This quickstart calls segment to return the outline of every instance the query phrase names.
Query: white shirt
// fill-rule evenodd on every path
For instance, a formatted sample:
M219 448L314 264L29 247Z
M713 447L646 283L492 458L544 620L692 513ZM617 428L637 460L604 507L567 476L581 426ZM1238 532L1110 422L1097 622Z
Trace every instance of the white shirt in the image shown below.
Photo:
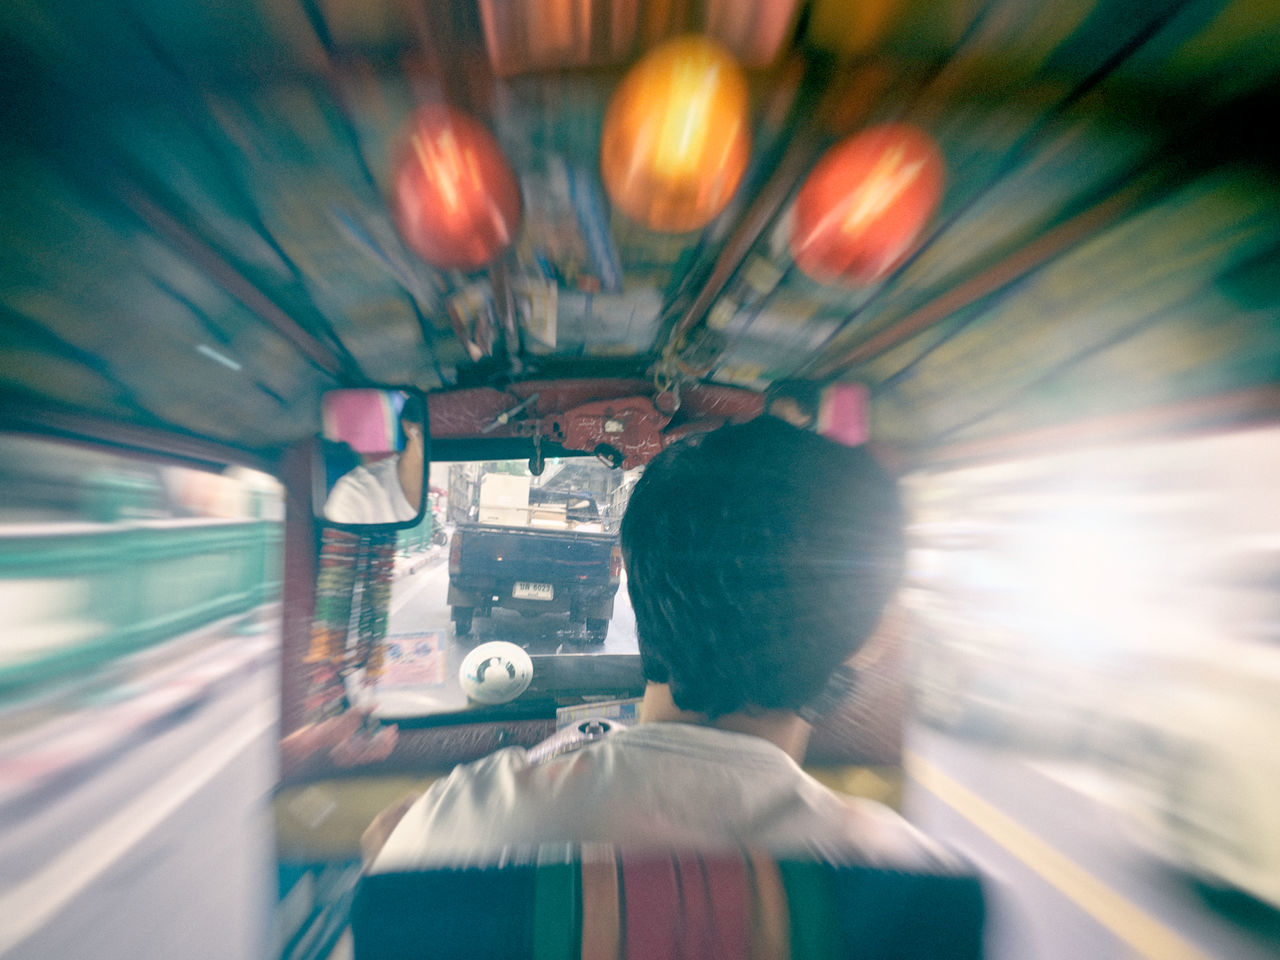
M383 523L410 520L417 514L417 506L409 503L404 495L397 472L398 456L389 456L367 465L357 467L341 477L334 486L327 499L324 512L326 519L341 523Z
M374 873L481 859L505 846L593 842L633 846L668 846L706 850L748 846L773 853L823 857L846 856L862 863L928 870L952 864L951 857L895 813L879 803L840 796L813 779L784 751L760 737L689 724L650 723L623 730L569 754L531 765L523 748L508 748L454 770L449 777L436 782L404 815L373 864Z

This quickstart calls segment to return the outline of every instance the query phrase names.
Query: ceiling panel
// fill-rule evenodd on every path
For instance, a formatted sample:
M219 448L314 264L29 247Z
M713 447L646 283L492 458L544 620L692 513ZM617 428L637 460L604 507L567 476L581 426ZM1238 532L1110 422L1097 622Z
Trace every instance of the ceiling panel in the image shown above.
M0 305L9 317L0 388L97 413L178 427L262 447L307 434L315 425L312 398L335 382L500 385L535 376L553 361L559 371L610 369L766 388L773 380L806 377L865 381L872 388L878 431L916 447L1273 382L1277 371L1277 278L1268 253L1280 246L1277 154L1267 144L1265 117L1276 115L1280 12L1261 0L800 3L779 35L788 39L750 71L754 149L742 189L707 228L685 234L654 233L614 210L601 184L599 146L603 112L622 73L657 38L708 19L723 5L583 0L550 8L541 41L563 15L589 49L532 49L538 30L511 12L516 45L488 60L483 3L247 0L124 4L16 0L0 9L0 40L9 52L0 80L14 93L0 112ZM787 250L795 192L822 150L868 123L907 120L937 139L948 168L944 197L901 269L865 286L821 283L804 276ZM390 162L404 122L418 103L444 99L478 116L496 135L520 182L523 229L493 267L472 272L438 269L414 256L398 236L389 209ZM766 34L730 21L746 49Z

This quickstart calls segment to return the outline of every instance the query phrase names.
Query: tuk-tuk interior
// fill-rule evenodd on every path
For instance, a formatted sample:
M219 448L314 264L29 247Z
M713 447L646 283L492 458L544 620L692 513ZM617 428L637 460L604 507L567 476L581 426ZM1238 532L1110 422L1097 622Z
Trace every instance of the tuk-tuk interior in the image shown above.
M417 609L397 589L446 572L481 468L587 490L589 462L605 473L592 490L604 536L643 464L679 437L771 413L874 450L901 479L913 510L913 555L902 597L859 663L862 685L816 721L808 767L831 787L912 811L911 791L939 790L939 768L903 746L911 711L937 730L1060 743L1078 738L1163 798L1159 813L1182 870L1280 905L1280 823L1251 804L1280 779L1253 745L1275 716L1275 476L1280 368L1280 183L1275 145L1280 8L1253 0L1058 3L793 0L638 2L235 0L181 6L24 0L4 6L0 214L0 478L11 492L0 572L17 639L0 661L5 728L18 738L64 708L75 724L93 673L238 616L279 638L243 661L276 670L281 767L260 758L253 776L270 785L279 882L273 924L236 940L233 955L340 956L363 830L383 807L461 762L555 734L558 711L637 697L643 687L633 633L584 638L577 608L549 633L520 633L536 662L531 686L511 702L479 706L456 686L464 641L457 598L406 630L428 637L431 677L451 692L433 708L376 707L346 754L307 736L351 689L317 680L317 623L354 650L357 626L319 613L341 543L380 543L393 610ZM426 464L414 521L364 528L325 519L345 434L326 420L324 398L340 387L395 398L383 425L390 453L405 395L425 397ZM222 474L231 466L249 507L157 514L124 474L175 491L172 469ZM1100 924L1140 956L1251 956L1276 944L1273 918L1236 940L1129 938L1129 915ZM168 543L177 516L254 519L203 539L210 557L254 556L223 584ZM12 830L58 788L11 737ZM76 522L141 524L158 544L154 560L102 552ZM58 912L0 935L0 949L44 951ZM527 629L518 611L481 608L476 642ZM187 604L147 631L119 626L163 600ZM15 909L40 892L18 871L0 901ZM1190 723L1175 739L1162 715L1174 691ZM1240 824L1232 838L1185 827L1195 816ZM1000 926L991 952L1011 956L1027 944ZM1187 757L1208 758L1192 788L1173 774ZM93 604L112 606L112 643L95 632ZM135 931L102 946L111 957L149 943ZM1033 567L1048 577L1031 594L1009 585ZM1133 670L1164 682L1153 696L1132 691ZM679 124L663 112L679 94L696 104ZM51 504L63 488L90 504L70 512ZM208 942L176 948L182 956L222 955ZM1226 708L1205 691L1236 690Z

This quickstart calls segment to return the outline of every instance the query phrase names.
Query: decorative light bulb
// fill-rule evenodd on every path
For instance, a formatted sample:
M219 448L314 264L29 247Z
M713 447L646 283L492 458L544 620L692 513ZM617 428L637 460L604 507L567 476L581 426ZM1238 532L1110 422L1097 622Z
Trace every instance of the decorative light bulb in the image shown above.
M750 152L749 95L745 76L727 49L702 36L683 36L656 47L632 68L615 92L605 116L600 160L605 187L613 204L629 218L653 230L683 233L703 226L725 208L741 180Z
M426 261L438 267L474 270L486 265L512 243L518 231L522 208L519 184L498 143L481 123L454 109L439 103L419 108L409 119L393 162L393 202L396 225L408 245Z

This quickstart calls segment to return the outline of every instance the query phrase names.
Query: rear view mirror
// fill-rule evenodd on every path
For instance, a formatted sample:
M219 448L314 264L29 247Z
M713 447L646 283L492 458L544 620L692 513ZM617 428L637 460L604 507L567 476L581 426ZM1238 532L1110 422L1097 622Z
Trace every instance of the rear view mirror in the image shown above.
M429 461L429 437L425 399L416 390L343 389L326 392L322 399L322 430L313 471L314 483L313 500L315 517L326 525L358 530L403 528L415 525L424 515L427 468Z

